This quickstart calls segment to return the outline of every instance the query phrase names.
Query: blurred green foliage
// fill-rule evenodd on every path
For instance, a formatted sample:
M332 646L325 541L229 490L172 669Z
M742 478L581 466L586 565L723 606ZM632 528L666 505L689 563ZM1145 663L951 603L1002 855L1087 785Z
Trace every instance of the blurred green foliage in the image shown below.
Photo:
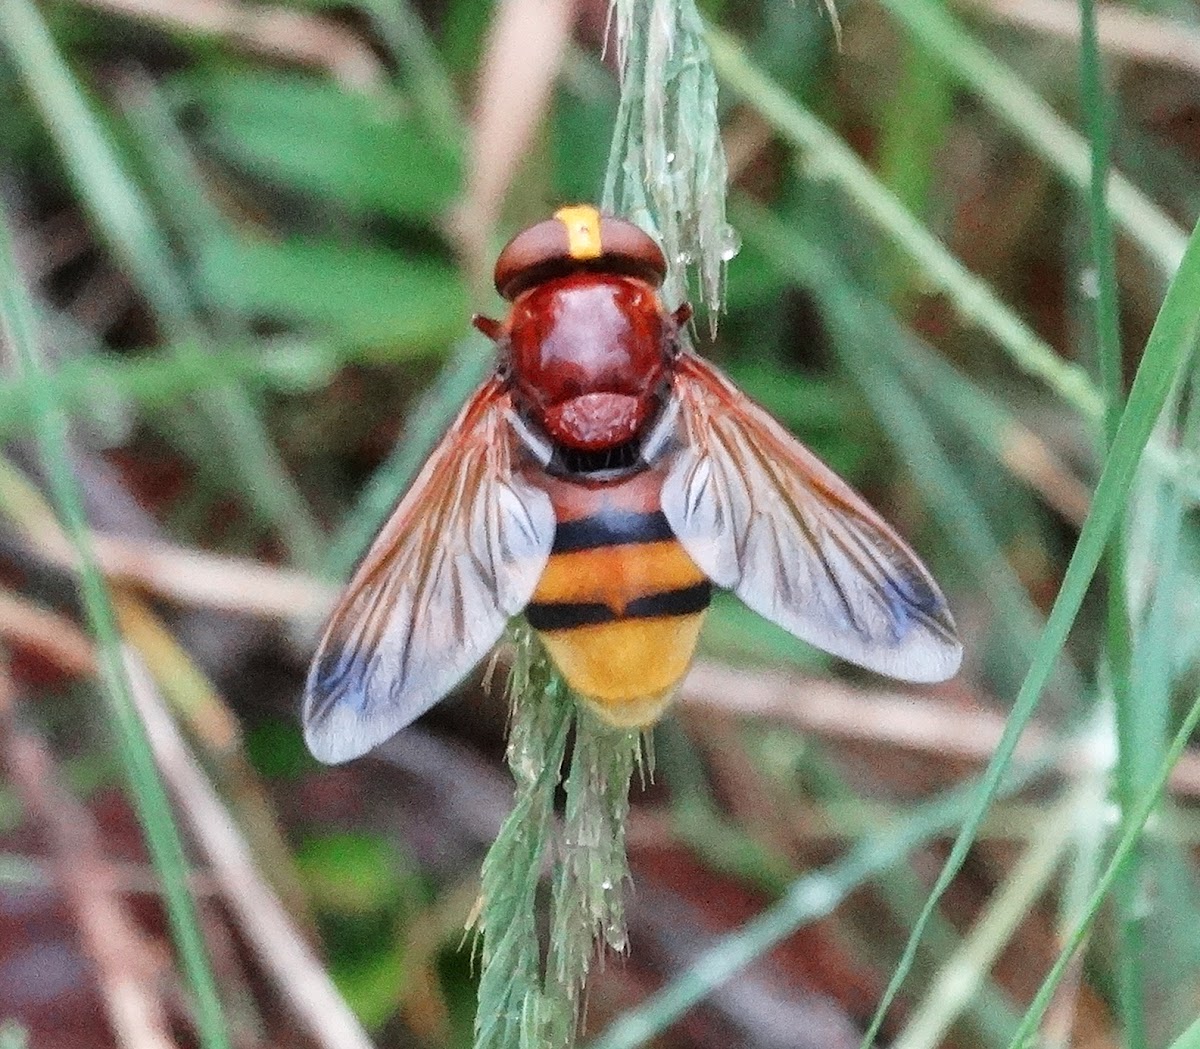
M1077 91L1076 54L1062 43L927 3L840 4L847 42L839 53L819 4L701 4L796 113L820 120L864 167L857 177L779 129L779 109L757 78L723 85L743 251L731 264L718 341L701 349L898 522L947 583L971 647L957 702L1006 710L1031 668L1050 681L1040 716L1058 759L1099 748L1115 703L1127 726L1108 764L1046 782L1023 812L1058 821L1068 788L1090 789L1093 806L1061 830L1069 839L1037 929L1051 939L1078 919L1117 831L1096 818L1118 778L1127 815L1144 800L1199 678L1200 537L1196 533L1197 401L1191 357L1198 303L1176 304L1173 345L1154 359L1159 396L1142 397L1127 425L1151 436L1148 461L1132 476L1132 439L1115 467L1100 422L1121 408L1113 376L1132 381L1200 198L1190 127L1196 116L1173 73L1136 64L1109 68L1117 181L1108 204L1087 196L1088 142L1045 103L1085 130L1104 99ZM467 185L470 99L495 5L453 0L421 10L382 2L276 4L290 15L318 13L374 65L362 84L283 53L258 54L236 35L179 30L65 1L0 0L0 195L35 302L48 375L9 380L0 392L0 431L15 462L47 415L35 385L67 419L73 458L128 469L159 538L342 573L487 361L464 336L475 297L459 265L450 217ZM683 714L659 733L673 842L782 902L774 935L820 918L819 891L844 899L834 934L856 965L885 980L901 946L880 924L912 928L928 889L929 860L909 855L967 813L974 800L912 808L909 788L786 726L724 726L718 747ZM290 813L295 864L321 932L332 974L367 1026L402 1044L414 1024L430 1044L465 1045L474 995L469 950L456 954L463 915L438 912L449 878L423 870L379 821L310 821ZM1191 1018L1199 975L1197 870L1177 801L1166 802L1151 839L1130 853L1122 906L1102 915L1085 970L1088 987L1107 1001L1112 1037L1133 1049L1168 1045ZM501 234L565 201L599 198L619 94L593 27L582 26L519 176ZM196 656L252 721L245 750L285 810L315 777L289 713L303 659L276 638L268 714L239 654L244 632L233 617L217 632L222 656ZM957 1045L1004 1047L1031 993L990 968L1004 944L980 945L961 903L937 912L909 989L918 1003L968 944L981 992L939 1021ZM1071 577L1078 617L1059 613L1062 654L1043 631L1087 509L1055 503L1069 480L1089 494L1100 476L1126 561ZM785 664L822 675L832 663L721 596L706 628L704 651L742 666ZM801 810L857 813L858 852L802 877L823 855L785 828ZM88 722L63 764L75 790L88 796L114 781L106 734ZM1118 230L1118 302L1097 306L1092 234L1107 207ZM961 267L962 285L940 283L942 260L863 203L884 194ZM729 814L731 767L768 770L762 823ZM1178 4L1145 4L1167 31L1196 19ZM870 882L889 921L865 919L854 903ZM1035 936L1008 945L1049 967L1051 951ZM59 693L34 683L53 740ZM1099 354L1093 332L1117 329L1124 357ZM1006 872L986 850L974 875L1000 885ZM19 822L14 795L0 792L0 832ZM413 962L412 931L430 924L434 946ZM1113 606L1129 629L1127 660L1107 618ZM432 972L426 1017L406 998ZM62 594L35 582L29 596L59 608ZM129 465L148 462L168 479L151 485ZM0 507L12 525L21 509L8 493ZM181 638L205 637L172 614ZM869 846L886 829L886 856Z

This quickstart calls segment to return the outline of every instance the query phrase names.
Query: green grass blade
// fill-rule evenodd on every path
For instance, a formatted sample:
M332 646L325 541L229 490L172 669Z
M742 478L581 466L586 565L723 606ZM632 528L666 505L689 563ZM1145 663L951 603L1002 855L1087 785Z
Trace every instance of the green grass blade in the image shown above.
M948 133L953 112L953 91L948 80L922 49L910 44L904 49L900 82L883 112L878 164L880 181L892 191L907 210L920 219L926 220L938 165L939 153ZM883 284L898 303L912 294L911 276L901 253L893 248L879 261Z
M38 9L28 0L0 0L0 42L7 50L60 153L63 163L94 225L157 313L157 319L174 342L206 345L209 340L193 308L187 286L178 274L169 244L140 188L129 176L78 83L57 48ZM225 444L240 477L241 489L248 505L278 530L297 564L312 566L322 545L321 533L311 513L280 460L254 408L240 390L229 384L203 392L202 404L218 438Z
M0 320L21 374L34 383L32 390L39 419L39 446L60 518L80 560L80 596L97 642L100 674L134 801L154 864L162 879L170 924L183 968L192 991L201 1044L207 1049L228 1049L230 1042L215 984L187 884L187 866L180 837L141 724L134 709L122 657L121 642L109 596L90 545L89 531L78 483L72 470L64 417L53 398L53 390L37 344L33 308L16 267L8 218L0 213Z
M1200 698L1197 698L1174 737L1150 787L1141 797L1137 806L1128 816L1123 833L1111 859L1095 888L1081 917L1071 932L1058 958L1040 988L1010 1043L1010 1049L1023 1049L1036 1029L1075 953L1083 943L1107 895L1112 889L1136 849L1144 827L1161 797L1171 772L1186 748L1193 732L1200 723Z
M1102 79L1096 28L1094 0L1079 0L1082 28L1080 67L1082 104L1087 117L1091 156L1088 202L1091 230L1091 255L1096 277L1095 313L1100 363L1100 385L1106 397L1105 430L1108 443L1112 442L1119 425L1124 396L1114 240L1108 197L1110 169L1110 113Z
M957 81L971 91L1058 173L1082 193L1088 193L1092 166L1089 145L1067 122L1057 115L1023 78L984 48L938 0L882 0L883 5ZM1120 229L1164 275L1174 274L1187 242L1186 233L1128 180L1116 173L1109 178L1110 211Z
M891 238L916 263L931 290L944 294L964 319L988 331L1022 369L1039 379L1067 402L1090 418L1101 419L1104 399L1082 367L1064 361L1015 314L998 299L987 284L967 271L867 168L851 149L833 132L751 63L741 46L725 34L710 29L708 37L714 64L721 78L761 114L785 139L802 152L812 175L835 183L868 219Z
M637 1007L625 1011L608 1029L587 1045L589 1049L634 1049L647 1043L708 994L803 925L831 914L849 894L956 825L973 807L974 785L951 792L916 808L902 825L864 838L841 859L795 880L783 898L748 924L701 954L688 970ZM1028 768L1009 777L1005 788L1016 789L1028 773Z
M1177 1039L1172 1043L1169 1049L1200 1049L1200 1018Z
M1136 701L1122 727L1129 732L1122 742L1121 760L1128 758L1128 768L1119 783L1123 813L1129 814L1152 780L1174 730L1176 696L1192 688L1197 651L1189 637L1192 618L1182 611L1195 601L1199 582L1196 575L1194 509L1175 486L1161 483L1150 471L1144 471L1127 514L1126 553L1130 609L1137 608L1130 691ZM1192 1009L1185 989L1194 983L1200 959L1200 946L1192 932L1200 921L1194 866L1188 849L1156 836L1143 841L1119 882L1119 900L1114 916L1121 920L1130 914L1128 904L1137 901L1143 961L1140 980L1129 979L1124 985L1146 1003L1145 1025L1154 1045L1165 1032L1177 1029ZM1158 430L1176 433L1181 453L1192 455L1200 444L1200 402L1195 397L1197 374L1194 368L1170 416L1164 415ZM1154 908L1145 909L1146 887L1153 886Z
M361 6L371 19L380 35L402 66L410 97L421 116L430 135L430 141L448 149L465 139L463 119L452 81L420 15L413 4L406 0L363 0Z
M125 74L118 99L134 149L139 155L147 175L146 195L152 199L179 243L182 254L194 260L200 258L205 244L228 233L228 224L211 198L183 133L177 123L161 88L146 74L139 72Z
M369 354L361 349L282 340L273 344L259 344L255 347L235 346L209 353L190 345L168 347L153 354L115 358L101 354L65 359L46 380L60 409L74 419L103 419L108 412L133 404L141 411L169 410L182 400L206 389L233 381L248 391L267 390L289 392L319 389L339 365L356 360L369 360ZM30 431L37 423L33 394L37 382L21 376L0 385L0 440Z
M1200 226L1192 233L1179 268L1170 285L1148 341L1118 429L1095 490L1092 505L1071 558L1027 676L1018 693L1004 733L985 774L974 809L964 825L939 876L864 1039L863 1047L870 1045L913 962L923 926L964 861L985 812L993 798L1020 737L1030 718L1062 649L1117 522L1124 509L1137 466L1161 410L1183 366L1191 358L1200 326Z
M1124 395L1114 242L1108 196L1110 165L1110 115L1101 72L1094 0L1079 0L1081 27L1080 84L1091 154L1088 206L1091 230L1091 252L1096 282L1094 330L1098 346L1100 385L1105 397L1104 436L1110 447L1119 427ZM1144 777L1139 774L1143 742L1153 751L1154 741L1142 727L1141 697L1135 699L1131 679L1132 641L1126 590L1126 562L1123 529L1118 522L1107 558L1106 643L1108 671L1116 708L1118 753L1115 779L1123 813L1130 814L1143 788ZM1141 909L1142 861L1136 849L1117 881L1118 947L1116 962L1119 1006L1128 1049L1144 1049L1147 1043L1143 972L1145 947Z
M910 46L903 55L901 79L895 95L885 109L883 131L879 147L880 180L895 192L904 207L918 217L926 216L937 167L936 158L945 137L952 112L953 98L945 79L921 50Z

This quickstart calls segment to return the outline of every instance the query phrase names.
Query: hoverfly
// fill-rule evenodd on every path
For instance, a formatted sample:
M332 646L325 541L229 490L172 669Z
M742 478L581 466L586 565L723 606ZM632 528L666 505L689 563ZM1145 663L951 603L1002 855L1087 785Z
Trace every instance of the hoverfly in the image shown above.
M512 306L503 322L476 316L474 324L498 346L496 370L468 401L376 539L329 620L308 676L303 715L307 742L317 758L335 763L361 754L407 725L449 692L498 642L510 617L523 612L569 685L607 721L620 726L648 726L660 717L691 662L713 585L733 590L749 607L796 636L853 663L908 682L934 682L955 674L962 656L954 625L938 585L910 548L854 491L716 369L686 348L681 335L691 307L668 311L659 296L667 261L655 241L633 223L574 205L518 234L501 252L495 268L495 287Z

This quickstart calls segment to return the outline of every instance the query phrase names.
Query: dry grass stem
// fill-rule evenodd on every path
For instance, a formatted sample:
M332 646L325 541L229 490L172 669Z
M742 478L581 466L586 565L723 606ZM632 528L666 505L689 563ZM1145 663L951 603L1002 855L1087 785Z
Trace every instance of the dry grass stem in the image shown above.
M115 885L122 894L140 894L150 896L161 894L162 884L153 867L147 863L117 862L108 861L107 865ZM28 871L30 883L49 883L56 876L53 864L35 856L20 855L21 865ZM198 900L212 898L219 894L219 888L205 872L193 872L188 879L189 890Z
M91 676L96 673L97 666L91 639L70 620L10 591L0 589L0 635L8 644L26 647L45 656L58 668L75 677Z
M1200 75L1200 32L1191 27L1169 19L1113 4L1099 5L1096 14L1099 45L1111 55ZM1072 0L965 0L965 6L992 19L1076 42L1080 39L1079 8Z
M1038 435L1022 426L1014 425L1000 431L998 436L1001 444L1000 463L1041 497L1047 505L1073 526L1081 526L1090 508L1091 494L1087 486L1072 474L1055 451Z
M338 588L302 572L270 565L262 562L177 546L156 540L142 540L92 533L92 544L100 568L110 583L130 585L182 605L207 608L272 620L282 620L308 626L318 623L332 606ZM76 555L60 531L38 533L33 552L46 562L72 571L76 570Z
M136 649L151 669L157 681L170 683L166 686L174 712L185 719L190 734L208 754L224 763L226 755L240 755L243 741L240 722L196 667L165 624L144 604L120 590L114 590L112 598L124 640Z
M29 813L43 831L53 858L54 872L74 916L84 950L93 961L97 982L114 1035L120 1045L133 1049L176 1049L162 993L171 972L167 959L139 930L126 909L122 887L105 855L98 830L86 809L62 786L51 753L34 733L17 725L11 680L0 672L0 754L9 779L16 786Z
M920 751L932 751L974 761L986 760L1003 730L1004 717L987 710L962 711L947 703L887 689L863 689L833 679L763 671L749 671L701 660L693 667L685 683L681 699L690 706L730 714L778 720L825 738L874 743ZM1026 746L1035 746L1045 735L1031 728Z
M113 582L133 583L180 603L275 619L298 620L320 619L329 611L338 589L307 574L250 560L158 543L96 535L93 542L102 569Z
M264 969L301 1024L323 1049L371 1049L370 1041L322 965L295 925L275 892L261 876L244 838L195 760L163 704L152 679L140 657L126 649L126 663L133 697L163 778L170 787L198 843L211 864L213 875L223 888L225 899Z
M252 560L173 545L161 540L134 539L92 532L88 539L98 567L111 584L124 583L179 603L270 619L281 619L311 630L325 617L337 596L338 588L305 573ZM44 496L23 474L5 460L0 460L0 503L28 545L30 553L45 562L73 573L78 571L78 555Z
M495 14L477 82L476 103L472 122L467 179L463 201L455 217L454 226L468 271L482 287L486 282L491 250L489 242L509 187L529 149L534 133L543 120L569 44L576 13L576 0L511 0L495 7Z
M944 1042L952 1025L962 1017L981 990L1000 953L1015 935L1018 928L1046 892L1069 851L1072 828L1080 815L1080 801L1089 788L1081 786L1058 805L1041 824L1032 829L1031 837L1020 856L996 888L983 909L906 1020L903 1028L892 1043L893 1049L933 1049Z
M345 86L358 89L381 85L386 79L384 68L366 43L349 30L319 15L272 6L249 5L221 0L76 0L80 5L178 31L220 39L252 52L302 65L325 69Z
M306 933L315 934L316 928L309 909L307 897L295 871L289 846L280 828L275 808L246 756L240 722L224 698L194 662L165 624L142 602L117 589L112 596L123 636L137 651L160 684L174 716L178 717L211 769L241 828L250 840L261 869L271 872L272 883L291 915Z
M781 721L819 737L849 742L865 742L973 762L988 761L1005 727L999 708L986 710L983 699L975 698L976 709L964 709L944 701L883 689L864 689L831 679L729 667L702 660L693 667L680 694L683 702L693 708L731 716L746 716ZM1025 731L1017 755L1029 758L1046 746L1060 746L1059 769L1070 776L1095 764L1087 741L1062 744L1044 727L1035 724ZM1169 782L1170 790L1179 797L1200 797L1200 752L1186 752L1174 769Z
M245 760L239 723L222 699L168 630L146 606L129 595L115 590L112 595L124 637L153 668L157 678L172 683L172 708L186 720L188 731L219 771L226 790L232 792L240 821L252 836L256 855L273 874L276 887L291 914L307 931L314 928L303 891L297 882L286 842L281 834L272 805ZM98 671L92 639L70 619L6 591L0 591L0 638L37 652L67 674L78 677L93 676ZM135 884L122 876L121 883L128 890ZM208 885L194 891L212 892Z

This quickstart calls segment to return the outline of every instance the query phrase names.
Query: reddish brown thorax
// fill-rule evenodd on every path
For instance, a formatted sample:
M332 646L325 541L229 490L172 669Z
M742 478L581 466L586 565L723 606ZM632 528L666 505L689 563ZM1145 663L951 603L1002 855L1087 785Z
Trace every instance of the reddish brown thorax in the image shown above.
M477 317L476 326L500 343L508 362L515 405L557 444L583 451L602 451L630 442L652 421L660 402L677 322L663 307L656 291L667 271L665 259L654 240L634 224L601 214L589 205L561 209L554 217L521 233L501 252L495 270L496 287L513 305L503 324Z
M508 317L509 357L517 406L527 411L553 439L575 449L594 450L610 448L633 439L656 410L666 361L664 318L655 289L640 279L596 273L577 273L538 284L517 298Z

